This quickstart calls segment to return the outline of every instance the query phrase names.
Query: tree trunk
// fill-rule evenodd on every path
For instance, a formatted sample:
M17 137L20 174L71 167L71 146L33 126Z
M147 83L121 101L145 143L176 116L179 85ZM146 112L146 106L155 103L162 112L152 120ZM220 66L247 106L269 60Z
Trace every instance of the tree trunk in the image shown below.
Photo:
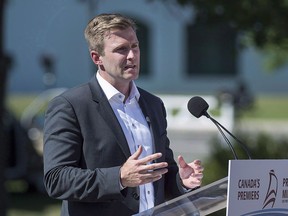
M4 52L4 24L3 26L4 20L4 0L0 0L0 216L4 216L6 215L7 207L7 199L5 187L5 177L6 161L7 163L6 156L7 156L6 152L6 148L7 146L5 142L4 135L4 112L6 87L7 67L6 62L6 58Z

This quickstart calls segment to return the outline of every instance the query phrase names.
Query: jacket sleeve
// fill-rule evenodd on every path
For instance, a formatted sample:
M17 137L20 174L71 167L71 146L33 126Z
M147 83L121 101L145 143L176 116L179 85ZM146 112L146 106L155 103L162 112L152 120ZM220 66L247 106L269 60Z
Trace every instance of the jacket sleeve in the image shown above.
M121 193L119 182L119 174L120 166L105 168L97 168L93 170L79 166L83 153L82 151L83 139L78 121L72 105L62 96L58 96L50 102L47 109L45 118L44 133L44 184L49 196L60 199L90 202L101 202L117 200L121 200L124 198Z

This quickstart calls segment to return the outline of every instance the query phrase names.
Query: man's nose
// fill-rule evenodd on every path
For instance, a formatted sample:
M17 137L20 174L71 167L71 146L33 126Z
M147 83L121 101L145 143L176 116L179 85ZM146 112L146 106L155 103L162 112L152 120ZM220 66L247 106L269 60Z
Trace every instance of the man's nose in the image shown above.
M127 59L134 59L135 58L135 54L133 49L130 49L128 52Z

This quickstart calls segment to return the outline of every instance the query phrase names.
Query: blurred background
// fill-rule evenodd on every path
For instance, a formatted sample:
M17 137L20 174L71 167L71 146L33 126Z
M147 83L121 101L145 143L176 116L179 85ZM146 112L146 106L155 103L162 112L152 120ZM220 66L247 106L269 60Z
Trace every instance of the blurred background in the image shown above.
M162 98L167 108L168 132L175 155L181 154L188 160L199 158L203 161L205 168L204 184L208 184L228 175L228 162L233 156L214 125L205 117L198 119L192 116L187 109L187 103L192 96L201 95L210 105L208 112L249 147L253 158L270 159L288 159L287 135L288 131L288 27L288 0L246 0L236 1L220 0L212 1L190 0L68 0L0 0L0 153L0 216L57 216L60 211L60 202L47 197L42 184L42 132L45 109L49 100L69 88L87 81L92 77L96 70L90 59L83 33L87 23L97 14L115 12L124 14L134 19L138 25L138 35L141 51L141 76L137 81L137 85L154 93ZM248 155L235 145L240 158L246 159ZM220 211L217 215L225 215L225 211Z

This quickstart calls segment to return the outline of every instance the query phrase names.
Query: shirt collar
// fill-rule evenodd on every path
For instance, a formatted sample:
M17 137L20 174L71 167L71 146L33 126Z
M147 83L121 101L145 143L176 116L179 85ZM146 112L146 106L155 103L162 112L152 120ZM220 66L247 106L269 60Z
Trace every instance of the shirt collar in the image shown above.
M110 100L115 97L118 96L119 99L121 95L122 101L123 103L125 96L125 95L120 92L113 86L100 75L99 70L96 74L96 77L108 100ZM128 99L129 100L136 98L137 102L139 100L140 94L136 86L134 81L132 79L130 93Z

